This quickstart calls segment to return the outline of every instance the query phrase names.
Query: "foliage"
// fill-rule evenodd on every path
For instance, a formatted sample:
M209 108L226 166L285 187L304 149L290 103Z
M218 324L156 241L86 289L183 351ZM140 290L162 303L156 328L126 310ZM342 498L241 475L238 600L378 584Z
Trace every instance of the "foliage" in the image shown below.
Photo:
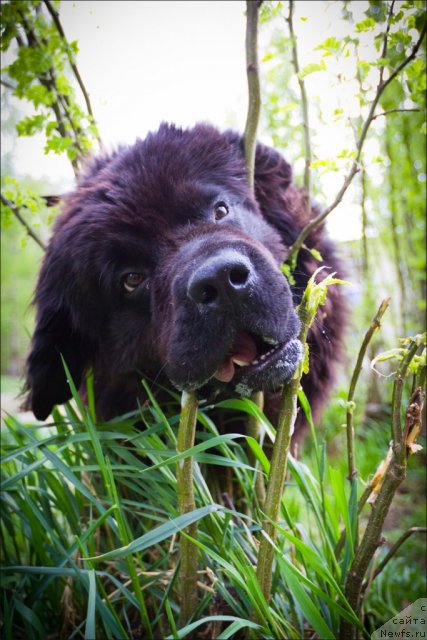
M66 153L76 171L80 160L92 150L94 141L98 140L98 133L89 104L85 110L78 103L74 86L69 78L70 71L76 69L75 61L78 50L77 42L68 42L64 36L57 14L58 1L52 5L48 0L25 0L21 2L6 2L2 4L1 20L2 50L14 58L3 70L6 76L6 80L13 88L13 95L32 104L35 113L22 119L15 125L19 136L31 136L38 132L44 132L46 137L45 152Z
M373 290L384 289L384 260L390 261L390 267L394 272L387 285L394 279L400 285L393 302L397 315L396 334L415 331L424 320L425 298L425 202L426 158L425 154L426 112L425 94L426 78L425 40L421 50L399 73L383 92L369 130L353 197L359 204L363 240L355 248L356 261L361 261L361 274L364 279L364 303L367 307L365 323L375 303L372 299ZM322 41L321 31L309 53L311 60L304 60L299 76L303 78L309 96L312 151L313 194L322 205L327 205L324 191L329 192L330 172L347 172L356 155L356 147L378 86L403 64L426 25L426 4L421 2L399 3L368 2L365 16L361 15L363 3L343 3L342 20L334 26L342 37L328 36ZM271 32L268 52L263 61L264 88L263 125L265 133L277 148L283 149L302 180L304 152L300 93L292 69L292 39L282 27L289 13L288 2L266 2L264 8L265 27ZM296 3L302 33L314 18L307 18L305 3ZM320 144L329 131L331 155L325 156L325 144ZM344 203L339 215L346 216ZM322 82L329 89L322 93Z
M299 459L291 456L275 536L270 537L274 553L273 598L267 603L254 570L265 517L255 488L259 474L268 475L271 465L264 452L275 438L275 428L251 400L227 400L199 410L195 445L185 452L176 452L180 408L176 396L160 409L150 391L150 402L135 413L102 424L96 420L90 376L88 380L88 408L77 397L46 424L28 423L17 417L6 417L3 441L1 538L4 638L75 637L184 637L194 631L202 637L336 638L345 619L366 636L411 601L425 595L425 583L418 567L424 543L411 539L374 580L365 584L360 621L344 592L349 569L357 553L357 501L387 453L390 434L393 371L408 351L409 342L398 344L396 337L422 331L425 280L424 223L425 43L380 95L350 194L360 210L362 237L350 247L358 269L349 279L362 287L352 311L354 337L362 333L384 289L397 288L394 319L372 348L370 358L385 376L363 375L352 406L359 474L349 487L343 424L348 407L346 381L328 407L323 426L313 424L303 394L299 398L312 428ZM312 192L318 200L327 182L347 173L358 154L358 144L378 88L407 58L426 25L425 2L372 2L366 3L342 2L341 36L319 34L298 74L307 89L310 107ZM46 152L66 153L77 175L81 158L92 149L98 137L91 110L76 71L77 43L67 43L57 16L58 2L28 0L2 3L2 48L12 59L5 69L8 90L34 107L34 113L15 122L18 135L46 134ZM261 7L261 28L271 39L261 64L264 80L263 128L267 137L296 166L296 178L302 182L305 154L300 88L292 63L292 48L300 42L300 31L312 21L306 3L296 3L296 35L291 39L284 28L290 3L265 1ZM10 348L18 314L29 294L40 250L31 241L19 248L25 233L17 227L12 207L2 207L2 280L7 318L3 371L23 353ZM199 548L199 604L191 623L179 628L178 533L185 537L197 522L198 538L189 540ZM424 476L422 457L419 453L408 460L408 479L390 510L386 536L394 542L403 530L426 520L418 499ZM6 177L1 184L4 195L43 236L55 212L48 213L39 194L47 191ZM193 456L195 508L184 514L178 509L176 465ZM218 415L225 410L256 419L262 426L261 443L242 433L220 433ZM386 551L380 548L368 567L371 577ZM365 506L359 516L362 537L371 507ZM330 133L330 153L321 152L321 135ZM82 90L86 108L82 108L76 98L76 82ZM416 367L425 369L425 352L414 357ZM412 371L404 390L404 407L410 395ZM360 340L351 339L347 348L351 354ZM23 292L14 284L25 279ZM226 481L229 495L220 494Z
M240 629L254 628L253 613L261 620L256 637L302 638L310 628L323 638L336 638L341 615L360 626L342 593L354 542L350 538L337 558L334 549L343 526L348 529L351 518L345 473L327 453L324 444L312 440L314 459L307 464L291 456L275 546L274 597L268 606L262 596L254 572L262 515L253 489L257 472L247 458L249 437L236 433L220 434L215 424L218 409L225 408L257 416L262 422L266 439L274 438L274 428L250 400L227 401L199 412L195 446L183 454L175 451L180 406L174 398L162 411L157 405L141 408L138 414L95 425L92 405L85 409L75 394L75 404L68 404L63 415L55 410L51 424L25 424L15 417L6 418L7 430L3 439L2 511L3 619L4 638L37 638L60 629L65 638L89 625L102 637L131 637L137 633L140 616L146 610L149 622L145 637L184 637L190 628L175 629L179 611L176 575L178 564L176 534L191 522L198 521L197 544L201 557L199 578L202 596L193 618L206 633L223 628L222 637L231 637ZM415 599L423 592L420 573L400 577L391 599L380 597L387 585L384 573L371 585L367 604L372 630L395 613L394 604L407 596L409 584ZM179 515L176 491L176 464L190 455L194 457L196 509L185 517ZM219 505L212 477L226 477L235 494L244 497L235 510ZM268 473L270 464L255 440L251 448L264 473ZM384 433L380 447L384 456L389 437ZM136 570L129 582L129 562ZM144 427L135 428L135 417ZM135 578L141 589L135 589Z

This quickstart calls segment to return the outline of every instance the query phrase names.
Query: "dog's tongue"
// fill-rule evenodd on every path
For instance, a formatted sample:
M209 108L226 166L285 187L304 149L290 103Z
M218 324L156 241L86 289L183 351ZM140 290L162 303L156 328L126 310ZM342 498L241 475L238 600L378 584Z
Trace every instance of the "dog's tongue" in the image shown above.
M213 377L222 382L230 382L235 374L235 362L241 366L246 366L256 358L257 350L254 339L247 333L242 331L237 334L233 344L228 355L218 367Z

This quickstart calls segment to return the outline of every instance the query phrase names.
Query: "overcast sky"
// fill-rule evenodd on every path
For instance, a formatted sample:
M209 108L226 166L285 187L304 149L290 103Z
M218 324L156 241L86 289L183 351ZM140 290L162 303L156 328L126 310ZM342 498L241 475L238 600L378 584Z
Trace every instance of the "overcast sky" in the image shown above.
M109 148L121 142L131 142L157 127L164 120L188 126L203 119L221 127L232 125L242 131L246 117L247 93L245 69L245 4L243 0L228 0L116 1L62 0L60 14L67 38L79 42L78 68L90 93L94 113L104 142ZM342 36L346 27L340 19L341 3L301 0L296 2L296 25L299 30L299 46L302 65L313 60L313 48L329 35ZM35 177L50 176L67 189L73 185L73 174L66 158L43 154L43 138L4 139L4 151L14 147L14 165L19 173L27 173ZM360 223L356 207L352 206L349 196L345 223L338 210L331 220L331 234L338 238L354 237L360 233ZM342 133L324 127L322 144L331 152L335 143L338 152L342 146ZM342 178L333 175L324 182L328 199L336 192ZM321 74L311 74L310 81L314 96L323 91ZM367 2L353 2L353 6L362 14ZM267 43L265 31L261 30L261 51Z

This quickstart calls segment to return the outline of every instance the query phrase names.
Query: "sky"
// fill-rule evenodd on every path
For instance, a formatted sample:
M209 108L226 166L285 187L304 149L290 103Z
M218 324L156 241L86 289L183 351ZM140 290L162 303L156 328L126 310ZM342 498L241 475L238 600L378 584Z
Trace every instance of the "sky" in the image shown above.
M79 42L78 68L90 93L94 114L106 147L111 148L120 143L129 143L157 128L162 121L169 121L188 127L200 120L208 121L222 128L232 125L242 132L245 123L247 99L245 63L245 3L241 0L104 1L62 0L60 15L67 38ZM315 45L328 35L343 36L345 26L339 18L340 2L309 2L301 0L296 3L295 20L302 66L313 59ZM3 147L6 152L13 146L15 167L18 173L39 177L48 176L67 190L73 186L73 175L67 158L43 153L43 138L3 138ZM342 204L328 221L330 234L339 241L360 236L359 210L354 201L354 192L350 191L345 200L345 216ZM330 124L318 134L318 143L330 154L339 152L342 147L344 132ZM326 200L330 201L342 184L343 176L332 174L321 178ZM313 94L325 93L321 74L312 74L306 84ZM261 29L260 46L262 56L268 49L267 34ZM348 96L348 108L351 113L354 88L342 87ZM366 2L353 2L362 19ZM333 97L329 108L336 107ZM4 57L2 67L9 62Z

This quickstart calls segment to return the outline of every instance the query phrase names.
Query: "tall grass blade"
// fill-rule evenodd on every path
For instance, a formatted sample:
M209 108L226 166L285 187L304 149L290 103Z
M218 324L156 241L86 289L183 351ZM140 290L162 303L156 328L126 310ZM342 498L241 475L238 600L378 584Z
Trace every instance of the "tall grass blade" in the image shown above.
M84 636L85 640L93 640L96 638L95 625L96 597L96 575L94 570L89 570L89 590L85 630Z

